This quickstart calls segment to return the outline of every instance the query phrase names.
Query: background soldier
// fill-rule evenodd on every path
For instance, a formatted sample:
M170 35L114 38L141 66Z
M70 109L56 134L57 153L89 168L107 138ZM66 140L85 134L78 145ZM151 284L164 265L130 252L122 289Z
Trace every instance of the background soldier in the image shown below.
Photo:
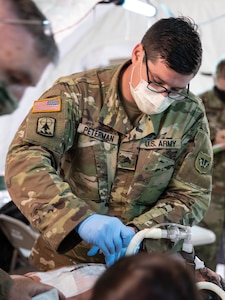
M225 225L225 178L224 174L225 164L225 59L221 59L218 63L215 71L213 75L214 83L213 88L200 95L204 103L208 120L209 122L212 144L218 148L215 148L213 171L213 183L211 204L204 218L199 225L214 231L216 235L216 239L215 243L207 245L207 247L196 247L196 252L201 259L205 261L206 265L215 271L217 263L220 242L222 242ZM220 257L220 263L224 263L224 250L222 250Z

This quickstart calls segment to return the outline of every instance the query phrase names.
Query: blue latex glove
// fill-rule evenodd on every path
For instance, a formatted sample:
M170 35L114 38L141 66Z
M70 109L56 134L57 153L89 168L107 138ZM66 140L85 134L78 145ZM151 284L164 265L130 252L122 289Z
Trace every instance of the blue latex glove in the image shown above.
M93 246L88 253L89 257L95 255L101 250L105 257L106 265L109 266L115 262L118 258L123 256L130 241L135 234L134 230L130 227L126 226L117 218L98 214L94 214L87 218L76 227L76 230L82 239Z

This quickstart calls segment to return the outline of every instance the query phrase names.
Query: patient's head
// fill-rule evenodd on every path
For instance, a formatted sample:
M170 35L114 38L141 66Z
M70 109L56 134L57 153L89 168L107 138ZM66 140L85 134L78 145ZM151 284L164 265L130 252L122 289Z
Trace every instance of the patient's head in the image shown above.
M199 300L202 299L195 283L195 279L190 267L176 258L170 256L165 254L154 253L150 254L146 253L139 253L135 255L123 257L103 273L95 284L91 300L174 300Z

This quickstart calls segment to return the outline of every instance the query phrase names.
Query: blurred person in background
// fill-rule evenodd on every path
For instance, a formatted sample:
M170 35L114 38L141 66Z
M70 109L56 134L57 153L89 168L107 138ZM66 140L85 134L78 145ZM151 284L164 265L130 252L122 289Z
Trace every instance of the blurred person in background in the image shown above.
M35 86L39 80L44 70L49 63L57 63L59 54L57 46L53 35L51 31L51 26L49 22L32 0L0 0L0 36L1 40L0 55L0 115L10 114L17 108L18 104L22 97L26 88L30 86ZM9 268L9 264L12 253L12 248L0 229L1 254L0 265L7 272ZM2 213L6 213L10 211L10 215L25 220L12 201L6 207L2 208ZM4 176L0 175L0 191L5 190ZM6 130L6 128L1 128L1 131ZM5 145L0 145L2 148Z
M0 35L1 39L0 56L0 116L11 113L17 108L17 103L21 98L26 88L30 86L36 85L39 80L41 75L48 63L57 61L58 51L53 35L46 34L43 22L46 19L33 2L29 0L0 0ZM22 275L8 275L4 270L0 269L0 299L9 300L18 300L16 299L30 300L35 296L45 292L53 288L53 287L35 281ZM0 266L8 269L12 253L12 247L0 230L1 255ZM65 297L59 292L59 300L65 300ZM1 189L4 189L4 179L1 178ZM31 24L29 22L34 20L38 23Z
M223 238L225 227L225 178L224 174L225 166L225 57L217 63L213 76L214 86L200 95L204 103L209 124L212 144L213 144L215 151L214 156L212 184L212 193L211 202L208 211L199 225L205 228L212 230L216 235L216 241L212 244L207 245L207 247L202 246L194 247L197 254L212 270L216 270L216 266L218 262L224 264L225 260L223 242ZM221 242L222 250L218 258L220 248L220 244Z
M53 36L50 23L34 3L30 0L0 0L0 36L1 40L0 55L0 78L1 88L8 89L14 96L17 101L19 101L23 95L25 90L29 86L35 86L39 80L46 66L51 62L56 63L58 59L58 49ZM2 97L0 104L0 114L7 114L12 112L16 106L15 100Z

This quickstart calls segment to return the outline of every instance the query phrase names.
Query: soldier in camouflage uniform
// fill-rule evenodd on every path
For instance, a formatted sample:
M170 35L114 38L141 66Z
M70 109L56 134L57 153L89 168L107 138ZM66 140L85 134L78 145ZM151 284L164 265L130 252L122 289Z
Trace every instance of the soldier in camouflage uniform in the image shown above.
M50 63L56 63L58 59L58 48L52 33L46 31L46 26L50 26L44 14L38 8L33 1L27 0L0 0L0 31L2 43L1 42L0 63L0 88L6 87L13 96L19 101L22 97L27 87L36 85L46 67ZM1 114L10 114L16 107L16 103L9 98L7 93L6 97L1 98L0 106Z
M214 75L214 87L200 95L204 103L211 133L211 140L213 145L220 145L217 152L216 147L215 150L213 169L212 192L212 200L209 209L206 214L200 225L214 231L216 235L216 242L205 247L196 247L196 251L200 258L204 260L211 269L215 270L217 262L217 256L220 242L221 242L225 226L225 178L224 174L225 164L225 95L225 59L223 59L218 62Z
M0 116L12 113L17 108L18 100L15 96L22 96L21 92L13 94L12 90L15 90L15 86L17 86L17 91L25 91L24 83L19 80L25 77L23 73L26 67L23 63L23 57L28 62L30 61L24 53L24 49L21 48L21 52L18 50L20 47L20 42L29 41L29 37L25 34L30 31L26 28L22 32L23 25L18 26L18 23L17 26L2 25L0 28L1 35L4 40L2 44L0 56ZM9 275L2 269L0 269L0 299L5 299L9 300L18 299L32 299L33 296L46 292L54 287L43 284L21 275ZM39 13L39 11L32 1L15 1L15 8L14 5L14 1L4 0L0 1L1 9L0 14L1 20L4 24L4 18L8 18L10 14L15 19L21 18L20 11L21 9L23 16L28 9L29 13L29 17ZM10 253L11 248L8 248L8 244L1 244L1 255L3 254L5 247ZM39 59L40 66L35 71L40 77L43 66ZM5 188L4 184L4 180L2 176L0 176L0 190ZM0 242L6 243L2 232L0 232ZM65 298L60 291L59 294L59 299L65 300ZM26 74L32 76L34 70L29 70ZM17 58L18 64L16 65L12 58ZM10 57L10 64L7 60L6 56ZM21 39L19 43L15 36L16 36ZM36 55L36 48L32 48ZM17 78L17 84L13 81ZM56 47L55 41L52 46ZM29 51L33 52L28 46ZM45 65L47 64L47 60L45 60ZM16 9L18 4L19 10ZM13 85L14 89L10 90ZM3 262L6 258L4 255ZM18 48L17 51L14 49ZM12 51L10 55L8 54Z
M2 42L0 52L0 116L12 113L17 107L27 87L36 85L48 63L56 63L58 58L58 49L52 32L47 34L45 24L47 20L45 16L33 2L29 0L0 0L0 33ZM1 255L0 260L0 267L8 272L12 253L12 247L0 229L0 233L1 253L6 255ZM1 168L0 173L0 192L6 189L4 178ZM7 132L6 127L1 129L1 136ZM3 142L0 147L5 147Z
M32 109L19 128L8 151L6 166L6 183L11 197L30 222L41 233L32 250L31 260L39 269L44 270L84 262L105 262L110 265L123 254L136 231L152 227L159 223L170 222L193 226L202 219L209 205L211 192L212 149L206 116L201 100L189 91L189 82L196 75L201 63L202 53L201 42L194 23L187 18L178 17L158 20L145 34L141 42L134 47L131 59L122 65L95 69L60 78L33 105ZM143 246L147 251L167 250L168 244L164 247L148 240Z

